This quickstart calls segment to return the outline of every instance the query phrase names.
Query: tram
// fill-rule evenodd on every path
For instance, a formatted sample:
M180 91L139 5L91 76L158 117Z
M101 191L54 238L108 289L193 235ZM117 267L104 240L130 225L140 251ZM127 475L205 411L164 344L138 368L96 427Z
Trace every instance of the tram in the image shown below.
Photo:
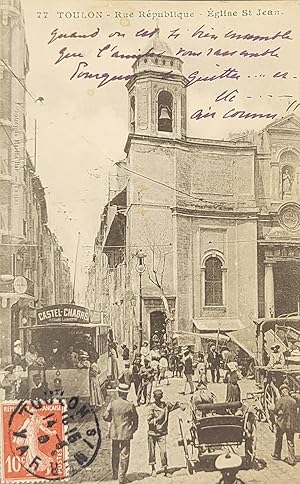
M100 371L99 376L100 386L104 386L108 377L108 335L109 327L99 322L91 322L90 314L88 309L74 304L62 304L36 309L36 325L20 327L20 336L27 350L32 343L34 345L43 362L39 367L35 364L28 367L28 384L30 392L34 385L33 376L38 371L48 386L50 393L57 394L61 393L66 399L77 396L88 401L90 396L90 373L89 368L91 360L96 361ZM66 356L68 351L78 356L78 363L73 361L71 365ZM57 357L55 364L49 363L52 349L56 346Z

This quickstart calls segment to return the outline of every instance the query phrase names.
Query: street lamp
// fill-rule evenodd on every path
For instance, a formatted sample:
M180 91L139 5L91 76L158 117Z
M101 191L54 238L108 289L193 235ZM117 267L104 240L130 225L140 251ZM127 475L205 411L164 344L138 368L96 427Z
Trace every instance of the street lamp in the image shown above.
M146 256L142 251L140 248L135 255L137 259L136 270L138 272L139 276L139 349L140 351L142 346L143 324L142 301L142 275L146 268L144 261L144 260Z

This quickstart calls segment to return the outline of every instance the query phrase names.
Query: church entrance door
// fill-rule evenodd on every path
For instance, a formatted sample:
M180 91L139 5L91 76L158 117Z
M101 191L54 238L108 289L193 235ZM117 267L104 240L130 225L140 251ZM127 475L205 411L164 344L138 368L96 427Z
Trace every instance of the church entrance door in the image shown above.
M152 342L154 334L158 336L160 343L162 343L166 332L166 328L165 315L162 311L155 311L150 314L150 342Z

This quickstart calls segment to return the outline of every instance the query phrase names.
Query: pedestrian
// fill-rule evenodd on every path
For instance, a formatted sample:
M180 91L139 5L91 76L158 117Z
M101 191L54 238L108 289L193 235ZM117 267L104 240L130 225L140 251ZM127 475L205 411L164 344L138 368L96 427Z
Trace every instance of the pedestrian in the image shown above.
M191 399L192 408L195 415L195 416L200 418L206 416L206 412L201 409L201 404L206 404L213 403L215 402L215 398L214 394L210 391L209 391L207 387L207 383L201 382L200 381L197 385L196 390L192 396Z
M197 378L197 382L206 384L207 383L207 379L205 367L204 356L203 354L199 352L198 356L197 367L196 365Z
M160 356L160 352L158 346L156 346L152 348L150 352L150 360L153 361L151 360L155 359L159 361L161 354Z
M276 432L274 453L272 455L273 459L277 460L281 460L281 453L282 449L283 435L286 434L288 453L288 457L283 460L289 464L289 465L294 466L296 462L294 442L294 438L297 416L297 402L290 396L289 387L285 382L280 388L281 397L276 402L274 412L276 420Z
M153 347L157 347L159 345L160 339L158 333L158 331L155 331L151 340L152 345Z
M19 366L15 367L11 364L4 368L4 370L6 373L4 377L0 386L2 388L5 390L5 400L26 399L28 398L29 392L27 381L28 380L21 377L23 370L19 371Z
M149 465L151 466L152 476L156 476L156 457L155 453L156 443L159 447L160 451L161 464L163 468L165 476L169 476L166 445L166 437L168 433L169 413L179 408L185 411L185 407L177 401L175 404L163 401L163 391L157 388L153 393L154 401L151 405L148 417L148 439L149 461Z
M215 380L218 384L220 380L220 356L218 352L216 351L216 347L212 344L208 353L207 361L210 368L211 374L212 382L215 382Z
M6 373L1 383L1 389L2 387L5 391L5 399L6 401L15 399L15 385L16 377L14 371L14 366L15 365L11 364L5 367L4 370Z
M132 361L133 363L135 359L138 354L139 354L137 345L135 344L133 344L132 351Z
M169 363L168 361L169 370L172 374L171 377L173 377L174 379L176 367L176 356L173 350L169 355Z
M139 402L141 399L142 395L144 400L142 404L146 404L150 402L154 377L154 371L150 364L149 360L145 359L145 365L141 367L140 376L141 374L141 384L140 389L141 395L139 395Z
M129 349L125 343L121 346L122 350L122 357L124 362L127 361L129 361Z
M145 359L150 360L150 352L149 343L146 341L145 340L141 349L141 362L143 366L145 363Z
M153 381L155 381L156 386L158 385L160 372L159 362L159 358L157 355L157 354L152 355L152 356L150 364L152 369L153 369L153 374L154 378ZM153 351L152 349L151 351Z
M268 364L267 366L271 368L282 368L286 366L284 355L282 351L278 351L280 350L280 346L279 344L275 344L271 346L271 351Z
M183 348L184 358L184 373L186 378L186 382L189 384L190 390L191 395L194 391L193 376L194 372L192 355L190 350L187 346Z
M227 364L228 370L224 378L224 382L227 383L226 402L240 402L241 400L241 391L238 382L239 378L238 373L238 366L236 362L230 362Z
M180 353L177 354L176 376L179 376L180 378L184 375L182 375L184 368L184 366L183 355Z
M137 402L137 405L140 405L140 401L142 393L141 388L141 360L140 355L136 354L135 360L134 360L132 368L132 380L134 385Z
M122 384L120 382L118 389L118 397L110 403L103 417L105 421L110 422L109 436L112 441L112 477L115 481L118 479L120 484L124 484L126 481L126 476L129 464L130 454L130 443L136 430L138 429L138 416L134 403L127 401L129 389L128 385Z
M110 343L109 354L111 365L110 376L111 380L111 384L116 385L118 381L119 374L118 361L118 357L117 346L116 342L113 341Z
M130 387L133 380L132 379L132 372L130 369L130 363L129 361L125 361L124 365L124 369L122 373L120 374L119 379L119 383L122 383L128 385L130 389Z
M35 373L32 378L35 385L36 386L31 389L31 394L30 396L31 400L42 400L46 401L49 396L49 390L48 386L46 382L42 380L42 377L40 373Z
M101 388L100 382L100 378L101 372L98 366L97 361L92 359L91 362L89 373L90 381L90 402L91 406L95 408L99 408L103 405L105 401Z
M162 380L166 380L167 384L168 385L169 385L168 370L168 361L166 355L166 353L162 353L159 362L159 382L160 384Z

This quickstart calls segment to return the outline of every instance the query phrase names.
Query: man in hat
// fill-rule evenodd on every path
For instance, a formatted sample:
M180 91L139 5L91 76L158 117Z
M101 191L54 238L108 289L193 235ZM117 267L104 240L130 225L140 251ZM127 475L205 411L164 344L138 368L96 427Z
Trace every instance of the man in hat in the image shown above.
M133 362L132 369L132 380L134 385L136 397L137 399L137 404L139 407L142 393L141 388L141 373L140 375L141 369L141 359L140 354L137 353Z
M168 363L167 356L166 352L162 352L161 355L161 357L159 361L159 382L160 384L162 380L166 380L168 386L169 384L169 380L167 370L168 372Z
M150 360L150 352L149 343L146 341L145 340L141 349L141 362L143 366L145 364L145 360Z
M139 403L141 399L142 395L144 399L144 404L146 404L150 402L152 390L153 383L155 375L154 374L154 369L151 365L149 360L145 359L144 362L144 366L142 366L140 370L141 382L140 388L141 396L139 393L138 397Z
M108 406L107 410L103 416L104 420L111 423L109 431L109 435L112 442L112 467L113 479L119 479L119 484L124 484L126 481L126 475L128 468L130 456L130 441L132 440L134 432L138 429L138 415L135 407L132 402L127 401L127 398L129 389L128 385L120 383L118 389L118 398L112 401Z
M198 414L199 416L200 417L205 416L205 412L203 412L199 406L201 404L205 404L214 403L215 401L215 396L212 392L208 390L206 382L201 381L197 385L195 393L192 395L191 400L192 407L197 417Z
M269 359L268 365L267 366L271 368L283 368L285 365L285 359L282 351L278 351L280 350L280 346L279 344L275 344L271 346L271 353Z
M156 444L159 446L160 452L161 463L163 467L165 476L168 476L168 467L166 445L166 438L168 431L169 413L180 407L183 411L185 408L181 403L177 402L174 404L162 400L163 396L162 390L156 389L153 393L154 401L151 405L148 417L148 438L149 464L152 469L152 476L156 476L156 459L155 452Z
M215 345L212 345L209 350L207 358L207 362L209 366L211 374L212 382L216 382L219 383L220 379L220 355L216 350L216 349Z
M123 371L119 377L119 382L122 383L126 384L130 389L131 384L133 380L132 375L132 373L130 369L130 363L129 361L125 361L124 366L125 367Z
M14 372L14 366L15 365L11 364L5 367L4 370L6 373L2 381L1 386L5 391L5 400L11 400L15 399L15 384L16 378Z
M28 388L27 381L21 377L22 371L19 370L19 367L15 367L11 364L3 369L7 372L2 381L1 386L5 391L5 400L24 399L28 398Z
M121 344L122 352L122 357L124 362L129 361L129 349L125 343L124 342L122 346Z
M192 355L189 348L185 346L184 348L183 346L184 364L184 373L186 377L186 382L189 384L190 388L191 395L194 391L193 376L194 372Z
M47 383L43 381L40 373L35 373L32 378L35 385L36 386L31 389L31 400L44 400L44 401L48 398L49 394L49 389Z
M273 459L277 460L281 460L282 443L284 433L286 435L288 450L288 456L285 460L288 464L294 466L296 461L295 456L294 437L297 415L297 402L290 396L288 384L284 383L280 388L281 397L276 401L274 413L276 417L276 433L274 454L272 454Z

